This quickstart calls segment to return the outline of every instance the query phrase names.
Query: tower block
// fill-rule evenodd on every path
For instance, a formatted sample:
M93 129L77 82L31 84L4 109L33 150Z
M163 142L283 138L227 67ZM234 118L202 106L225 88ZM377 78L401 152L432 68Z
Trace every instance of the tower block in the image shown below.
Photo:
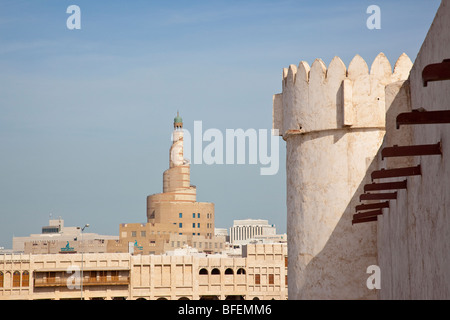
M366 282L369 276L366 272L369 265L377 265L377 234L376 223L365 223L353 229L351 221L364 184L370 182L367 172L372 168L377 168L377 153L383 141L386 120L385 87L389 84L407 79L413 62L403 53L395 64L394 71L384 53L380 53L373 62L369 71L368 65L359 55L355 56L347 68L339 57L333 58L327 69L322 60L316 58L311 67L305 62L283 69L282 92L273 96L273 129L277 129L287 144L286 160L287 192L288 271L289 299L377 299L377 291L367 289Z

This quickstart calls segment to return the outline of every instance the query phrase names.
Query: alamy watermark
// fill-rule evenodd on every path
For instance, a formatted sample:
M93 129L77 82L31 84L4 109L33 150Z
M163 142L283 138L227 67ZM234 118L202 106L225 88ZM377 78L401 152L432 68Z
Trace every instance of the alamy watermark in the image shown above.
M71 6L67 7L66 13L71 14L67 19L66 21L66 25L69 30L80 29L81 29L81 10L79 6L75 5L69 5Z
M371 265L367 268L366 273L371 274L368 278L366 282L366 284L367 288L371 290L376 289L381 289L381 271L379 266L375 265Z
M278 129L258 129L258 130L251 128L244 131L243 129L226 129L224 134L221 130L214 128L209 128L203 132L203 128L202 121L194 121L194 129L192 135L187 129L183 129L183 156L194 164L220 165L225 164L249 164L253 165L257 164L261 164L260 175L274 175L278 173L279 167L279 144ZM181 145L175 145L171 152L171 160L175 162L179 153Z
M81 287L81 280L80 267L76 265L72 265L67 268L66 273L71 275L67 278L66 282L67 288L71 290L77 289L78 291Z
M366 13L368 14L372 14L367 18L366 23L367 28L371 30L376 29L381 29L381 10L379 6L377 5L371 5L367 8Z

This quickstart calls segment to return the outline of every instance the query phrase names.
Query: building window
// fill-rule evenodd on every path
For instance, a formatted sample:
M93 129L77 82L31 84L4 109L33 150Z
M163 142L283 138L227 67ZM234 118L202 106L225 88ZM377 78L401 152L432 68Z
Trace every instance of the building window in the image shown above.
M244 274L242 275L246 274L245 269L241 268L240 267L237 271L238 276L240 274Z
M195 223L193 223L192 226L192 228L195 228Z
M29 285L29 273L28 271L24 271L22 274L22 287L28 287Z
M96 282L97 280L97 272L95 271L90 271L89 274L89 278L88 282L93 283L91 282Z
M47 283L55 283L56 279L56 272L48 272L47 275Z
M179 228L182 228L182 223L179 223Z
M106 282L107 278L107 271L99 271L99 281L102 282Z
M274 284L274 274L269 274L269 284Z
M136 237L136 233L137 235L136 231L132 231L131 234L132 237Z
M118 281L119 279L118 271L111 271L111 281Z
M193 213L193 218L195 218L195 213Z
M3 284L4 282L4 276L3 272L0 272L0 288L1 288L5 285Z
M200 213L197 213L197 218L200 218Z
M208 273L207 269L203 268L201 270L200 268L199 275L208 275Z
M197 223L197 227L200 228L200 223Z
M179 218L182 218L182 213L179 213Z
M225 271L225 274L228 275L233 275L234 274L233 269L229 268L228 267Z
M260 274L255 274L255 284L258 284L259 286L260 282Z
M216 268L215 268L211 271L211 275L220 275L220 270Z
M146 231L141 231L141 237L146 237Z
M13 287L20 287L20 273L19 271L15 271L13 274Z

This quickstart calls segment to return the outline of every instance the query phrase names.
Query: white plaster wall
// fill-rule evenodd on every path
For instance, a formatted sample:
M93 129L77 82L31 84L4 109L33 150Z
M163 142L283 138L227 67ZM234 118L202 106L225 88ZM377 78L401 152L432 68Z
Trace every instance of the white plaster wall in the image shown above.
M406 145L432 144L442 141L442 156L423 156L406 159L412 165L420 164L422 168L422 175L418 177L408 177L408 190L400 192L397 201L391 201L391 207L379 221L378 243L379 251L378 255L381 263L382 283L380 297L384 299L450 299L450 139L450 124L434 125L410 125L409 141L404 141ZM428 110L450 110L450 81L430 82L426 88L422 84L422 70L426 65L450 58L450 1L444 0L441 4L412 68L410 78L410 109L424 108ZM388 128L387 135L390 140L399 139L402 129ZM395 106L389 113L392 120L401 110L395 111ZM400 90L400 96L404 95ZM387 166L395 166L388 163Z
M287 144L287 219L289 267L289 299L376 299L378 293L366 287L367 267L377 263L376 223L359 224L352 226L351 222L363 185L369 182L367 172L378 167L375 158L383 140L385 121L385 86L395 81L407 78L412 63L406 55L402 55L397 62L393 74L391 65L382 52L373 62L370 69L360 56L356 55L347 69L339 58L335 57L327 68L320 59L315 60L310 69L306 62L301 62L298 67L292 65L283 71L283 92L274 96L273 127L279 130Z

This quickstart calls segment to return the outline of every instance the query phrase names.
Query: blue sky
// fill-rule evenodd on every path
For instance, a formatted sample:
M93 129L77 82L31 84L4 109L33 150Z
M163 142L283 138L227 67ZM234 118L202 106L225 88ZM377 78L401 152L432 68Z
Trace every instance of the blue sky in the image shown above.
M162 192L162 172L167 169L173 117L179 109L186 128L192 132L194 120L203 120L203 129L270 129L272 121L272 95L281 91L282 68L304 60L310 64L319 57L328 65L334 56L339 56L347 66L355 54L359 54L370 64L379 52L384 52L393 64L404 51L414 61L440 2L436 0L420 1L116 1L49 0L45 1L10 1L0 0L0 246L12 247L12 237L40 233L41 226L46 225L50 214L63 217L69 227L91 223L90 232L118 235L119 222L146 222L146 195ZM280 169L276 176L260 176L259 165L191 165L191 183L197 186L198 201L215 202L217 227L230 227L234 219L255 218L266 219L277 226L279 232L286 232L285 142L280 139ZM381 30L370 30L366 28L367 6L375 4L381 8ZM70 30L66 28L67 6L77 4L81 10L81 30Z

